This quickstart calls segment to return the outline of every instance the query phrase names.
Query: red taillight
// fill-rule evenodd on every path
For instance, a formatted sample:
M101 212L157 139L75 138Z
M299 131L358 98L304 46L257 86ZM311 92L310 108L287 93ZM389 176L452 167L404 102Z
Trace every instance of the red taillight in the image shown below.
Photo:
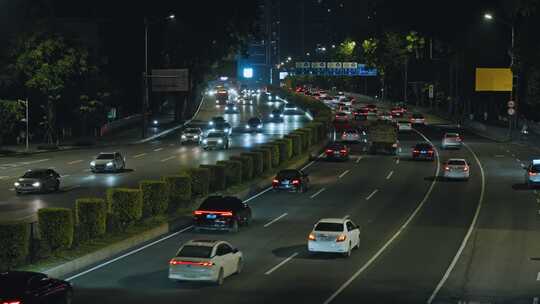
M429 150L428 152L429 154L433 154L435 152L433 150Z
M313 241L317 240L316 239L315 235L314 233L310 233L308 237L308 240Z
M192 213L195 215L201 215L204 213L202 211L196 210Z
M451 170L450 169L450 167L449 166L445 166L444 170L447 171Z
M337 237L336 242L342 242L346 240L347 238L345 234L341 234Z
M215 263L206 261L207 262L200 262L184 261L180 261L172 259L169 263L171 265L190 265L195 266L210 267L214 265L214 264Z
M214 214L224 216L231 216L234 214L230 211L214 211L200 210L196 210L192 213L195 215L212 214Z
M275 178L272 180L272 185L275 186L278 184L279 184L279 180Z
M419 153L420 151L416 149L415 150L414 148L413 153Z
M528 175L529 173L529 176L535 176L539 173L537 173L529 171Z
M22 302L18 300L14 300L12 301L6 301L0 302L3 304L21 304Z
M300 182L300 180L296 179L292 181L293 186L294 185L298 185Z
M345 154L347 153L347 150L346 149L342 149L341 151L340 149L340 153Z
M327 149L326 152L328 154L332 154L333 152L333 150L331 149Z
M465 166L463 169L463 171L469 171L469 166Z

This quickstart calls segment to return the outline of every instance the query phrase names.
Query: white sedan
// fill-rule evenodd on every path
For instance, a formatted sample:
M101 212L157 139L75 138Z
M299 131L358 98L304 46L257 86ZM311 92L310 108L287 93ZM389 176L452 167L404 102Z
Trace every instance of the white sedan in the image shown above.
M180 248L175 256L169 261L169 279L183 281L209 281L214 282L219 285L222 285L225 278L234 274L241 273L243 266L243 256L240 251L227 242L223 241L207 240L191 240L186 243Z
M465 159L448 159L444 164L444 175L443 175L445 179L455 179L468 180L470 176L470 167Z
M328 253L340 253L347 257L349 257L353 248L359 248L360 244L360 228L349 219L331 218L320 219L314 227L308 238L308 252L313 253L321 252Z
M398 130L401 131L412 131L412 124L410 122L406 121L398 121Z

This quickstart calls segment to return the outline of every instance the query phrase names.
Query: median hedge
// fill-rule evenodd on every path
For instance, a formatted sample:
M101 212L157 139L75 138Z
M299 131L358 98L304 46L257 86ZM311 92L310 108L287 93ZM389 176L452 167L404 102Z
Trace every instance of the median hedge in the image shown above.
M302 138L302 148L304 152L308 150L311 145L311 130L306 128L301 128L294 131L293 130L293 134L300 134Z
M29 254L30 234L30 223L14 223L12 224L0 224L0 272L10 269L25 262Z
M230 187L238 184L242 182L242 163L238 161L230 160L225 160L221 161L218 161L217 164L219 165L223 165L225 168L225 174L227 187Z
M241 156L251 157L253 164L253 177L257 177L261 176L264 170L263 161L263 152L258 152L253 151L249 152L246 152L241 154Z
M274 141L274 143L278 145L279 151L279 160L281 164L289 160L292 156L292 141L289 139L279 139Z
M251 180L253 177L253 160L252 158L248 156L244 156L240 155L241 156L233 156L229 158L232 160L240 161L242 165L242 181L246 182Z
M279 166L280 162L280 152L279 145L275 143L271 142L269 142L269 143L261 145L261 148L266 148L271 150L271 164L272 168L276 168Z
M128 227L132 225L142 217L142 197L140 189L116 188L109 188L107 191L107 199L111 209L111 212L119 228L124 230Z
M256 147L258 148L251 150L254 152L258 152L262 153L262 160L263 168L263 172L265 172L269 171L272 167L272 153L270 149L261 147Z
M150 217L163 214L168 210L169 199L168 186L166 182L162 181L154 181L149 180L145 181L142 181L138 184L141 191L143 208L143 217Z
M71 247L73 243L74 233L74 222L72 212L72 210L68 208L42 208L38 210L38 221L40 236L43 241L48 245L52 252L62 249L67 249Z
M204 197L209 194L210 178L210 170L206 168L192 168L188 169L187 173L191 176L192 184L192 194L195 196Z
M287 135L283 138L288 139L290 139L292 142L292 155L293 157L297 157L301 155L303 150L302 147L302 139L300 134L292 133Z
M192 194L191 181L191 177L186 174L181 174L179 175L168 175L162 177L162 181L166 184L168 196L168 207L169 211L174 212L180 207L184 207L188 205L191 200Z
M75 222L77 227L78 239L80 241L90 240L101 236L106 233L107 215L107 204L105 200L101 198L78 198L75 203Z

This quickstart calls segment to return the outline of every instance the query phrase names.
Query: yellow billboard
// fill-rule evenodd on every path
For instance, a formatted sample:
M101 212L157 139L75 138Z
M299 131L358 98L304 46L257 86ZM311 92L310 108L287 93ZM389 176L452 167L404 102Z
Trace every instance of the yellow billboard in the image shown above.
M476 68L476 80L475 91L480 92L484 91L505 92L512 92L512 72L510 68Z

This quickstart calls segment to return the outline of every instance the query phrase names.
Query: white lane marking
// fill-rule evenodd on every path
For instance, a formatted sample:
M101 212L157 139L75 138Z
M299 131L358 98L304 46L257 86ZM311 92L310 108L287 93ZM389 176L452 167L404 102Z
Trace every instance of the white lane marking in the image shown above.
M536 281L540 281L540 272L537 273Z
M321 193L327 189L325 188L323 188L321 189L309 197L312 199L319 195Z
M9 191L15 191L15 188L10 188Z
M388 181L392 176L394 172L395 171L390 171L388 175L387 174L386 178Z
M538 192L535 188L533 192L535 193L533 194L538 194Z
M172 156L170 157L165 158L159 161L164 162L165 162L173 159L177 157L176 156Z
M168 145L171 146L171 147L175 145L171 143L171 144Z
M89 172L92 170L90 169L84 169L83 172Z
M508 153L510 153L510 151L508 150L505 151Z
M83 160L74 160L76 161L71 161L66 164L71 165L77 164L83 162Z
M157 148L152 151L157 152L158 152L164 149L162 148Z
M248 202L258 197L271 190L272 190L272 187L268 187L268 188L257 194L245 200L244 202Z
M538 203L540 203L540 198L537 198L536 201Z
M538 297L534 297L533 300L533 304L538 304L539 302L539 298Z
M300 169L300 170L304 170L309 167L313 165L315 162L316 161L312 161L310 162ZM324 156L325 154L324 152L322 153L321 154L316 157L319 158L320 158Z
M357 156L356 163L358 163L362 160L362 156L358 156L360 157L358 157Z
M134 154L133 158L139 158L144 156L148 153L143 153L135 155Z
M265 271L265 275L269 275L276 270L291 260L296 256L299 254L296 252L275 266L271 269L266 272Z
M378 191L378 189L375 189L370 195L366 197L366 200L370 200Z
M498 155L500 154L493 156L496 158L504 158L504 155Z
M101 264L82 272L72 276L65 280L70 281L91 272L99 269L112 263L129 256L145 249L173 237L182 233L192 228L194 226L189 226L179 231L157 240L144 246L134 250L126 253L118 257Z
M397 158L395 163L398 164L400 163L400 160L401 159Z
M11 178L8 176L0 176L0 180L7 179Z
M62 175L59 177L63 178L71 176L70 174L64 174L66 175Z
M521 160L520 159L516 159L517 162L521 162Z
M288 213L283 213L283 214L272 220L263 226L264 227L266 228L267 227L271 225L281 219L288 215Z
M466 144L463 145L470 151L474 158L476 162L480 169L481 177L481 188L480 195L477 207L473 218L466 235L463 240L461 245L458 250L446 272L426 303L431 304L449 277L452 271L460 257L476 225L482 206L484 198L486 182L485 173L481 163L478 157L474 151Z
M344 171L344 172L340 174L338 178L340 178L340 179L344 177L344 176L350 172L350 170L348 170Z
M515 154L512 154L512 157L516 157Z
M323 304L329 304L359 276L367 270L385 251L398 237L408 226L416 216L423 207L429 198L438 180L434 178L424 197L420 203L409 217L405 222L398 230L368 261L357 271L328 298ZM439 158L438 151L435 147L435 151L437 163L437 168L434 176L439 176L440 170L440 163ZM419 132L415 131L422 136L425 140L429 142L434 146L429 139Z

